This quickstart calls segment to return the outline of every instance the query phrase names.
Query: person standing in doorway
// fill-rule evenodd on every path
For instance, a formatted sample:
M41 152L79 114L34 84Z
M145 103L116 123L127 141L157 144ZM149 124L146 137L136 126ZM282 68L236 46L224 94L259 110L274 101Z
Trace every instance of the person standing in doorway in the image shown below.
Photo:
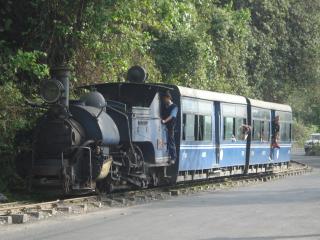
M274 155L275 149L280 149L279 142L278 144L280 132L280 117L276 115L272 122L272 128L271 145L270 154L269 159L270 161L274 159Z
M176 160L176 154L175 133L175 128L178 109L177 105L172 102L172 97L169 91L166 91L162 96L162 100L164 105L163 114L161 122L166 125L167 131L167 146L170 158L169 162L170 164L174 164Z
M275 116L275 117L272 123L272 148L276 148L280 149L279 142L278 144L280 132L280 118L279 116Z

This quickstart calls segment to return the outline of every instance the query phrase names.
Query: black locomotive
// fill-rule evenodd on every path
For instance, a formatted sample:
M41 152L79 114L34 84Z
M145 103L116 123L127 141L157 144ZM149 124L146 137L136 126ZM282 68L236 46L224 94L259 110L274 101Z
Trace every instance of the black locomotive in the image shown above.
M42 82L40 89L41 97L49 108L39 121L34 131L34 135L30 181L33 186L57 186L62 188L64 193L69 193L76 190L90 190L111 191L116 188L157 186L160 182L169 182L171 177L167 175L167 169L170 165L165 145L166 138L165 133L165 126L161 125L160 111L161 105L160 97L162 92L169 88L159 85L155 86L141 83L146 79L147 75L143 68L136 66L127 71L130 82L125 83L103 84L82 87L89 91L78 100L69 100L69 71L63 67L52 69L51 74L51 79Z

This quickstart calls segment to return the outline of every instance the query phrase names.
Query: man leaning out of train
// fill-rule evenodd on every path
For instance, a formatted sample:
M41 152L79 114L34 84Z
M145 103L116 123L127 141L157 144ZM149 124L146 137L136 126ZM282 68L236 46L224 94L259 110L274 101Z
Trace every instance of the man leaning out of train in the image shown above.
M170 157L170 159L169 163L174 164L176 159L176 149L174 132L175 132L176 119L177 117L178 109L177 105L172 102L172 97L169 91L167 91L162 95L162 99L164 104L163 114L163 118L161 122L166 125L167 131L167 145Z

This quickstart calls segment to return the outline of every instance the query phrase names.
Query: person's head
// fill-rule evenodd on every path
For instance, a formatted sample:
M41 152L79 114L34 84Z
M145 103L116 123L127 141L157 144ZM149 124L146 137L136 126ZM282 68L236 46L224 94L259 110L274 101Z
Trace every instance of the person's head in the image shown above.
M166 91L162 96L162 100L165 104L169 104L172 99L172 97L169 91Z
M279 115L275 116L275 122L278 123L280 119Z

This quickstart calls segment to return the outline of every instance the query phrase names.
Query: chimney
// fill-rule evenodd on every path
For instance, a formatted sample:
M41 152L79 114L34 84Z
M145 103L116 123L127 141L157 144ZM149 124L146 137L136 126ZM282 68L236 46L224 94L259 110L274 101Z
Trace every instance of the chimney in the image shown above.
M64 87L64 91L61 98L60 103L65 106L68 107L69 107L69 90L70 68L69 68L65 66L58 66L50 69L50 73L51 77L56 79L62 83Z

